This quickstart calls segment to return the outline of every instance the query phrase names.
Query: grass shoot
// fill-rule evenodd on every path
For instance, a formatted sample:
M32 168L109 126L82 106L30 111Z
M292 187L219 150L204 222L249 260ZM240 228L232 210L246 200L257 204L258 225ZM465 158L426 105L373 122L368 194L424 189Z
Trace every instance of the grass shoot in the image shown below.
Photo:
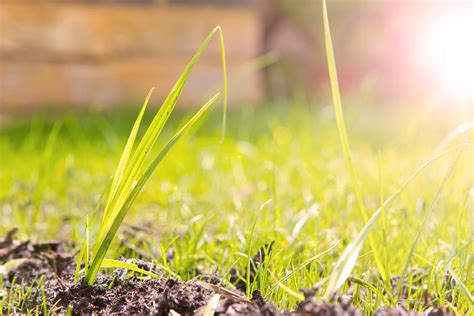
M174 86L140 141L135 147L136 138L148 103L152 94L153 89L148 93L143 106L134 124L114 175L107 196L100 227L92 253L90 261L86 260L86 265L84 282L90 285L94 283L98 271L102 266L107 252L116 233L137 195L158 165L187 129L192 127L201 117L204 113L217 99L219 94L212 97L169 141L153 159L151 153L155 143L177 102L180 96L196 62L215 34L218 32L221 44L224 85L224 109L222 138L224 135L227 91L226 78L225 54L221 27L216 27L206 38L198 49ZM79 254L79 258L84 254L87 259L88 253L88 246L83 254ZM85 243L88 244L88 236Z

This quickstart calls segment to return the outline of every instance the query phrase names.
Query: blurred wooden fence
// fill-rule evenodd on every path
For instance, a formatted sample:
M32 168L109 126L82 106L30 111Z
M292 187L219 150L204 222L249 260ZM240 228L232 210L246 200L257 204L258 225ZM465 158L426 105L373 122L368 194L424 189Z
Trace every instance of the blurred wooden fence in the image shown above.
M230 92L231 101L255 99L260 95L260 84L257 72L243 77L236 76L241 66L258 54L260 37L258 16L250 5L217 6L207 5L171 4L166 1L152 2L148 1L109 3L78 3L74 1L0 0L0 108L51 106L115 106L141 103L150 87L155 86L158 95L162 98L166 95L205 36L218 24L223 26L230 78L234 78ZM200 101L221 84L220 52L217 37L200 59L182 97L182 104L194 104Z

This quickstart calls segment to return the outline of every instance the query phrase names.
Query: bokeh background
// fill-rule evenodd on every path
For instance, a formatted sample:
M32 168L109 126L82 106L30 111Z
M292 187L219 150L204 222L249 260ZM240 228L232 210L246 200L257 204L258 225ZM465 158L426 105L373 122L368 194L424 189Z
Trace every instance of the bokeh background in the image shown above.
M156 87L159 96L165 96L204 37L216 25L222 25L226 45L230 84L230 100L232 104L256 103L262 100L280 101L302 96L319 99L330 96L322 32L321 3L315 0L1 0L0 5L0 108L3 112L11 110L28 111L33 108L114 107L140 104L150 87ZM473 106L473 0L421 0L408 1L398 0L337 0L328 2L340 83L344 95L380 105L416 105L427 101L446 104L446 108ZM216 39L199 62L181 99L181 106L193 105L221 86L220 46Z

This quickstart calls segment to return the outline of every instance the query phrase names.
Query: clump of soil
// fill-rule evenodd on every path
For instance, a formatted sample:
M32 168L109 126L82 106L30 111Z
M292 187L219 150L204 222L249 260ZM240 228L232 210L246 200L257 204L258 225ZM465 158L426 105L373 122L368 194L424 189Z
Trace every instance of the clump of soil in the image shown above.
M123 282L118 282L110 288L107 286L114 283L113 278L103 276L98 284L91 286L79 284L75 285L71 285L65 289L58 292L53 301L58 301L60 306L64 308L71 307L74 313L83 314L101 313L108 314L114 313L127 314L152 314L167 315L172 311L182 314L193 314L196 309L207 304L213 293L199 285L191 281L187 282L179 282L171 278L166 279L148 279L141 281L134 279L129 279Z
M0 301L9 293L30 291L28 295L8 308L9 297L5 298L1 313L25 313L29 310L42 309L44 304L53 313L64 314L69 311L75 314L122 314L189 315L209 313L217 315L348 315L362 315L363 313L352 305L350 296L342 295L332 303L320 301L315 297L316 290L303 290L306 299L293 311L281 311L271 302L265 301L258 291L254 291L251 299L244 297L245 282L239 282L238 276L246 277L242 271L233 270L231 278L237 289L229 289L224 287L217 276L196 278L189 281L179 281L164 275L156 279L129 277L124 269L118 269L112 274L99 274L93 286L84 285L81 280L74 285L73 279L75 270L74 254L67 250L67 245L56 241L37 243L29 241L20 242L13 240L15 230L6 235L5 241L0 241L0 263L16 262L3 272L3 281L6 292L0 291ZM251 279L256 276L257 266L265 263L265 257L270 253L272 244L267 244L252 258ZM422 315L416 312L411 312L400 307L378 310L374 315ZM142 261L135 261L139 267L160 274L153 264ZM450 315L442 310L432 308L427 315Z

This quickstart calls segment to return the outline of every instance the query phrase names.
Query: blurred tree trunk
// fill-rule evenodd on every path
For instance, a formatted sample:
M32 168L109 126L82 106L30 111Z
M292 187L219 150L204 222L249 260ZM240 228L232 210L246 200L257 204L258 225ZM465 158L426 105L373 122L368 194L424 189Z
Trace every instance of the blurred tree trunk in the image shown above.
M271 99L276 99L280 98L287 99L292 97L296 94L309 92L309 85L313 71L314 49L313 50L314 43L313 36L303 23L296 21L301 18L305 19L300 12L292 12L295 6L292 6L290 2L283 0L261 0L259 3L259 9L263 22L261 52L263 54L271 52L277 56L278 62L270 67L263 69L263 82L264 92L267 97ZM311 5L306 8L312 8Z

